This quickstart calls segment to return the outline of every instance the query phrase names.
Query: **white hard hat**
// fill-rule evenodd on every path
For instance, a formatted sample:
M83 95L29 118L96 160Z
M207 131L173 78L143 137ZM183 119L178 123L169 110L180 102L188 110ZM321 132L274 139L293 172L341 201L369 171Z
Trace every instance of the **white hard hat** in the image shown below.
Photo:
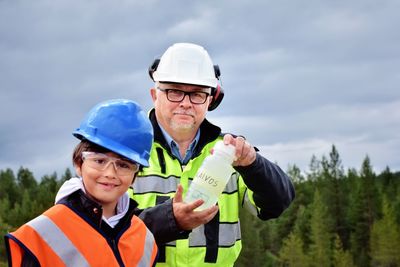
M189 43L176 43L169 47L162 56L160 60L156 60L152 67L149 71L150 75L154 81L180 83L204 86L216 88L218 84L219 70L216 70L217 66L214 66L212 61L207 51L201 46Z

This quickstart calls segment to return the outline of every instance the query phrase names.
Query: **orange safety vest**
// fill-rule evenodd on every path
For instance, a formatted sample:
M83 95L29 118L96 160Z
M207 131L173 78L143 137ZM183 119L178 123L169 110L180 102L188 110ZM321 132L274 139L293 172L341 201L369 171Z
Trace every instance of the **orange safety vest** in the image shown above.
M57 204L41 215L27 223L12 233L5 236L8 242L10 266L21 266L21 264L24 253L31 253L36 257L41 266L151 266L155 260L157 253L157 246L152 234L137 216L133 216L131 220L131 225L115 240L110 240L105 237L78 215L66 206L61 204Z

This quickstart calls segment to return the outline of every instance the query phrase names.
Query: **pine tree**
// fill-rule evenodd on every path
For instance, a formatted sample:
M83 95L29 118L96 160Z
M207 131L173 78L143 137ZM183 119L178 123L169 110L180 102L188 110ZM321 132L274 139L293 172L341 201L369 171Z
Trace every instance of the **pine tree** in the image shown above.
M305 246L303 239L309 236L309 215L308 217L305 207L301 205L297 211L296 221L292 231L289 236L284 239L283 244L279 252L279 261L282 265L287 266L308 266L309 264L308 256L306 254L304 250Z
M312 210L309 208L305 208L305 206L301 205L300 205L298 209L297 209L295 225L293 227L291 232L296 231L296 235L300 237L304 245L304 248L308 247L311 242L310 237L310 230L311 232L310 226L311 216Z
M8 215L11 208L11 206L10 202L8 198L2 198L4 199L0 199L0 216L3 220L4 223L10 224L9 217L9 215Z
M299 235L295 232L290 233L288 237L283 241L283 245L279 254L280 261L283 266L290 267L306 267L309 265L307 257L303 250L303 243ZM251 266L257 266L255 265L248 265Z
M294 183L296 190L296 200L286 209L284 213L280 215L277 221L278 223L274 224L274 229L273 238L275 238L277 246L274 247L274 251L278 252L282 243L282 237L288 236L294 224L295 224L297 211L303 200L304 194L302 191L303 186L305 183L300 181L305 181L299 169L296 165L291 165L293 166L289 166L289 170L287 172L295 177L295 182Z
M394 212L391 206L386 198L385 198L383 202L383 218L375 222L372 227L370 240L371 248L371 252L372 262L374 266L384 266L391 267L400 266L400 255L399 251L400 245L400 228L396 221Z
M301 172L300 168L296 165L295 164L293 165L289 165L287 172L287 173L291 179L293 183L301 183L305 181L305 179Z
M15 204L14 209L13 209L9 211L9 215L8 217L10 221L10 225L12 225L15 229L34 218L35 217L41 214L42 210L38 207L36 200L32 199L29 194L28 190L25 190L22 195L22 198L20 202Z
M400 194L398 194L396 199L393 203L394 214L397 224L399 224L400 226ZM399 181L400 183L400 178Z
M341 241L339 235L336 234L335 239L335 244L334 248L333 255L334 266L337 267L356 267L356 266L349 251L345 251L343 248L342 242Z
M20 197L20 194L18 190L15 176L12 170L10 169L6 169L5 171L1 170L0 173L0 200L3 199L7 198L10 202L12 204L16 202Z
M6 234L11 230L11 227L5 222L0 213L0 236L2 237ZM0 245L0 267L1 265L2 259L6 259L6 256L4 242L1 242ZM1 204L1 199L0 202Z
M334 232L338 233L341 239L345 241L348 237L348 234L346 232L346 221L345 214L348 201L348 197L344 190L344 172L339 153L335 146L333 144L330 154L329 160L323 159L321 163L322 165L322 177L324 177L324 186L322 189L322 195L325 203L327 203L327 210L329 214L331 214L332 221L328 222L333 230Z
M370 232L373 222L379 211L378 207L379 203L378 199L379 193L376 187L375 180L375 175L370 164L368 155L363 161L356 191L352 199L351 209L349 214L351 227L351 251L357 265L360 266L366 267L370 266L370 247L369 249Z
M317 159L315 155L312 155L312 157L309 166L309 171L307 174L307 180L309 181L313 181L317 180L321 173L321 164L319 160Z
M19 188L19 190L23 191L26 190L31 190L37 187L37 182L33 175L33 174L29 169L21 167L18 171L17 176L17 180Z
M59 181L57 179L57 175L58 174L54 173L51 175L45 175L43 176L41 181L37 190L37 198L34 199L38 201L37 202L40 210L43 211L51 207L54 203L55 197L60 185Z
M398 194L398 191L397 180L394 174L391 172L389 167L386 167L385 169L378 177L381 182L381 192L385 194L390 202L395 201Z
M61 177L59 184L60 182L60 186L66 181L70 179L72 177L73 177L71 170L68 168L67 168L64 173Z
M309 250L309 254L311 261L311 266L330 266L331 262L331 241L330 230L328 224L329 218L326 207L322 202L322 198L318 190L316 190L314 196L314 200L312 204L312 212L310 226L311 224L311 244Z

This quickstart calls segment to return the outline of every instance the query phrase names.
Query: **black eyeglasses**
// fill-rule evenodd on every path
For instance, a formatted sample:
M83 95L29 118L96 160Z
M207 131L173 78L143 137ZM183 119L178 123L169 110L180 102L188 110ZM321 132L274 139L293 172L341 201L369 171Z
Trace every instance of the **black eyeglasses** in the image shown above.
M207 98L210 94L209 93L200 91L188 92L176 89L166 89L157 87L157 89L161 91L166 93L167 99L172 102L182 102L186 95L190 96L189 97L189 99L192 104L203 104L205 103Z

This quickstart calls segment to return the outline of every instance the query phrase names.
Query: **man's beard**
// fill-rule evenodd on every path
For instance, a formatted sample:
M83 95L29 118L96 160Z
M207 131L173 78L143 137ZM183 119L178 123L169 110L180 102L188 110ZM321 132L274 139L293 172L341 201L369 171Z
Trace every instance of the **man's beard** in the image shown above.
M194 129L195 129L195 123L193 122L188 123L184 123L180 122L180 123L172 121L171 120L171 125L170 125L173 130L180 131L190 131Z
M183 121L177 121L173 119L170 122L170 126L173 130L180 131L186 131L188 132L194 129L195 129L195 125L196 123L194 120L194 116L193 112L187 111L179 111L181 112L176 112L176 115L184 115L191 116L193 120L189 121L181 122Z

